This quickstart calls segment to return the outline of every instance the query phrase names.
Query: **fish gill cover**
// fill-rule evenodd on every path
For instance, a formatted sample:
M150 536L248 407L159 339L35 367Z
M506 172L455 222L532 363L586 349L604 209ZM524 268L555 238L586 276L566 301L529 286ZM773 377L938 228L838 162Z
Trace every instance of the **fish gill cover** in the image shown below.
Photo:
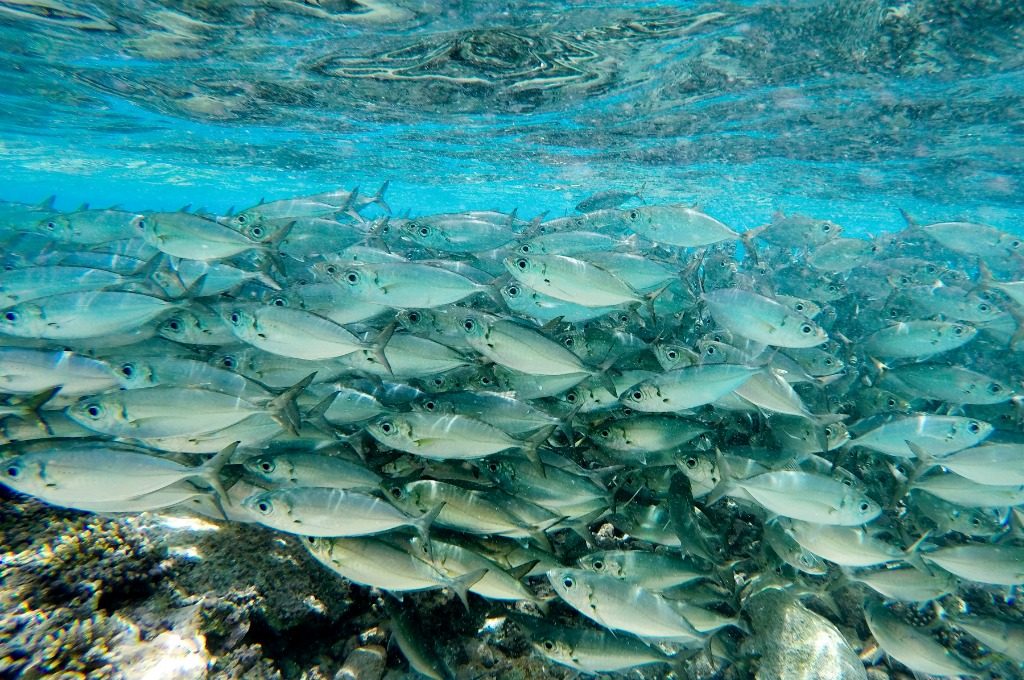
M1019 506L1024 505L1024 235L1020 194L1024 6L1013 2L599 3L419 3L385 0L66 1L0 0L0 149L5 169L0 216L0 503L0 678L197 678L566 677L627 672L635 677L1024 677L1023 549Z

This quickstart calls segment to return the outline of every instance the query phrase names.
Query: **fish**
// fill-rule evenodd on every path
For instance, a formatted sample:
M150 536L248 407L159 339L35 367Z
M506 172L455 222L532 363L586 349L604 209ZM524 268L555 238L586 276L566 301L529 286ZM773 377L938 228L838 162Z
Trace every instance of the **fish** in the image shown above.
M599 267L582 260L563 255L521 255L504 260L506 270L521 283L538 292L560 300L587 307L604 307L643 302L645 298L619 278Z
M735 479L724 459L719 459L719 468L722 472L722 480L706 502L713 503L723 496L743 492L773 513L784 517L818 523L842 526L859 526L869 522L883 512L881 506L875 501L840 481L823 475L793 470L781 470L759 474L742 480Z
M755 341L779 347L805 348L820 345L828 341L828 334L809 318L767 297L739 289L720 289L705 293L703 297L715 321L731 332Z
M619 400L626 406L645 413L678 413L713 402L728 394L743 384L762 369L741 365L720 364L684 367L658 375L640 382L625 390Z
M243 468L269 484L302 487L319 486L340 489L376 489L382 480L380 476L360 465L346 460L339 456L325 455L321 453L287 452L275 454L271 453L250 457L243 462Z
M635 191L631 191L611 189L598 192L591 195L577 203L575 207L576 211L582 213L589 213L601 210L606 210L620 207L621 205L634 198L643 201L642 191L645 188L642 186Z
M255 414L266 414L294 430L297 426L298 419L294 404L295 397L312 381L313 373L279 396L256 403L232 395L201 388L158 386L85 397L66 409L68 416L83 426L102 434L146 439L212 433L236 424Z
M426 538L429 526L441 510L440 506L418 518L409 517L384 500L356 491L331 487L317 487L294 486L250 495L242 503L256 521L272 528L294 534L317 537L341 537L362 536L383 533L399 527L411 527Z
M696 247L712 245L723 241L741 239L739 234L721 222L696 208L679 205L644 205L619 212L620 223L631 230L657 243L683 247Z
M865 616L869 629L884 652L915 672L947 676L973 675L976 670L964 660L935 640L929 633L903 622L888 608L876 601L870 601L864 605Z
M223 503L230 504L229 498L219 476L238 444L230 444L202 465L191 467L157 456L137 447L125 447L105 442L72 440L65 442L57 440L44 442L36 450L4 458L1 480L7 487L25 492L58 506L69 507L81 502L97 503L128 500L161 490L183 481L196 479L206 483L215 489Z
M647 641L669 641L689 644L700 643L705 637L678 610L672 601L652 591L617 578L580 569L555 569L545 575L557 594L580 613L607 628L631 633Z
M95 208L0 202L0 480L10 492L81 512L125 514L168 509L218 522L244 522L278 537L282 555L301 544L315 559L316 578L345 578L352 605L386 627L417 673L444 679L463 674L418 628L446 617L457 623L446 642L475 629L478 645L503 644L491 674L564 672L858 678L886 672L884 654L918 672L1012 674L1020 633L995 594L1023 584L1019 507L1023 505L1021 343L1024 304L1015 231L966 216L958 227L924 223L894 233L848 233L827 215L744 215L745 231L729 215L594 187L586 213L520 218L517 210L392 211L386 181L374 196L335 186L297 196L253 197L242 211ZM230 7L197 18L163 10L150 23L165 38L132 37L128 49L155 56L180 32L182 50L196 50L220 28L238 29L247 20ZM363 15L284 2L278 10L319 18ZM409 595L432 590L454 591L468 612L454 618L444 597ZM939 615L926 627L911 627L902 615L917 608L915 619Z
M366 426L367 432L382 444L405 452L439 460L454 459L474 459L513 449L535 450L554 428L554 425L527 439L517 439L504 431L485 422L465 415L436 415L429 413L412 412L407 413L383 415Z

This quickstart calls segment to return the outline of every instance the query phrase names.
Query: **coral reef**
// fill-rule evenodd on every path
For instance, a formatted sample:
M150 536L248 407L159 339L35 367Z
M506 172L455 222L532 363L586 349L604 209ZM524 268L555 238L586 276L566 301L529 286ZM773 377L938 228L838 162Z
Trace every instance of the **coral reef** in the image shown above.
M2 491L0 497L4 507L0 532L0 678L120 679L185 680L199 679L333 678L344 663L352 640L375 623L366 597L361 611L353 608L352 586L316 564L297 542L245 525L214 525L201 520L145 515L107 518L65 511Z

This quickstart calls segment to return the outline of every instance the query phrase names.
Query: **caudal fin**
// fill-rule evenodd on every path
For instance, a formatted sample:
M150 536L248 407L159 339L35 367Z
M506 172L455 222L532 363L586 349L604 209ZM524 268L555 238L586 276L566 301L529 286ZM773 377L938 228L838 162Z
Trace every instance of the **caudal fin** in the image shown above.
M295 402L297 398L312 381L316 375L315 371L268 403L266 407L272 418L294 435L298 437L298 431L301 425L301 419Z

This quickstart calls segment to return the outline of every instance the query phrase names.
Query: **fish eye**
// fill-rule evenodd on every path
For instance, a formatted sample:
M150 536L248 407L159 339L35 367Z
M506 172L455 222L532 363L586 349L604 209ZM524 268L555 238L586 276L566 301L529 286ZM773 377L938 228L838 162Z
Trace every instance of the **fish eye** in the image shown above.
M802 312L805 310L805 305L802 303L798 303L794 305L794 307L795 311Z
M125 377L129 378L133 377L136 373L135 368L132 363L127 363L122 365L120 370Z
M236 366L236 362L234 358L229 356L225 356L227 357L222 358L221 363L225 368L231 369Z
M715 354L716 350L714 346L708 346L705 351L706 354L710 356Z
M386 434L390 433L394 429L392 423L388 421L384 421L386 422L381 423L379 428L382 432Z
M311 536L308 536L304 539L311 545L315 545L317 540L316 538Z
M507 288L507 292L510 296L515 297L519 295L519 291L518 287L514 286L510 286Z
M838 288L833 284L829 284L827 287L828 292L833 293L837 292Z
M638 390L633 392L631 396L635 400L641 400L643 397L643 393Z
M475 322L471 319L466 319L463 324L466 331L473 331L476 326Z
M972 526L977 527L981 525L981 521L976 517L975 517L971 519L971 522Z
M4 315L4 317L7 321L14 322L18 321L19 316L17 312L13 311L7 311Z
M270 461L261 461L259 465L260 469L265 472L270 472L274 471L275 467L274 463Z
M606 428L602 429L599 433L599 437L600 436L604 438L608 438L610 435L610 430Z
M829 233L831 230L831 225L827 223L826 223L822 225L822 231L825 233Z
M418 323L421 317L419 313L414 311L409 313L407 318L410 322L414 323Z
M240 225L244 225L247 221L247 217L244 214L240 214L236 216L236 220Z
M52 230L56 230L57 229L57 225L55 222L51 221L46 224L48 229ZM140 223L141 225L141 220Z
M996 383L992 383L988 389L989 393L994 394L998 394L1002 392L1002 386Z
M281 297L277 297L272 300L273 306L280 307L284 307L288 304L285 299Z
M432 401L428 401L424 403L424 406L427 410L431 411L435 410L436 406L436 402Z
M147 226L147 223L145 219L138 219L137 224L138 228L141 229L145 230Z
M530 244L524 244L520 246L519 251L524 254L528 254L531 252L532 248Z
M978 310L982 312L986 312L990 311L990 306L984 303L982 303L978 305Z
M678 353L674 350L669 350L666 354L666 355L669 359L674 360L678 357Z
M898 310L894 309L893 309L889 311L889 316L892 318L896 318L900 315L899 314Z
M498 471L499 467L497 463L492 462L488 464L488 470L493 473L495 473Z
M264 229L259 226L255 226L250 230L252 235L257 238L263 237L264 233Z
M862 501L859 507L860 511L862 512L866 512L869 510L870 506L866 501Z
M604 565L603 561L598 560L593 563L593 566L596 571L601 571L603 570L605 565Z
M573 338L572 337L568 337L564 339L563 343L566 347L571 349L574 345L575 343Z
M261 501L256 504L256 509L265 514L271 511L271 506L269 502L265 501Z
M567 576L562 582L563 586L568 589L571 589L575 587L575 580Z
M93 418L97 418L102 414L103 410L101 406L97 404L91 404L85 408L86 414Z
M434 386L439 387L443 386L445 383L444 379L441 377L437 377L432 381Z
M685 464L689 469L694 469L698 466L698 461L696 457L691 456L686 459Z
M834 365L834 360L831 358L827 358L823 361L826 366L830 366Z
M830 438L835 436L835 434L834 430L830 427L826 427L824 431L827 438Z
M526 270L529 266L529 261L525 259L521 258L515 261L515 266L522 270Z
M961 326L954 326L953 331L955 335L963 335L965 331L965 329Z
M934 274L937 272L937 268L933 265L928 264L925 268L925 271L929 274Z
M800 329L803 334L811 334L813 330L812 326L809 324L803 324Z
M891 408L892 408L896 407L897 403L895 399L891 398L887 400L887 405Z
M970 433L975 434L979 433L981 429L979 423L971 421L967 428Z
M1009 243L1011 244L1009 244L1011 248L1016 249L1020 247L1020 241L1016 239L1014 239L1014 240Z
M553 651L555 647L554 643L550 640L546 640L542 643L544 648L547 651Z
M903 285L908 285L911 281L910 277L905 276L901 276L899 280L899 282Z
M577 400L577 394L574 392L570 392L568 393L567 393L565 398L567 402L571 403L575 403Z
M232 312L229 319L232 324L239 324L241 320L241 315L237 312Z
M182 326L181 322L176 318L168 321L167 326L169 330L177 332L181 330Z
M480 383L484 385L491 385L493 382L491 378L486 376L482 376L480 380Z
M430 232L429 228L425 227L422 227L418 230L420 235L424 237L428 236Z
M5 472L8 478L17 479L21 474L21 468L15 465L11 465L6 468Z
M396 498L401 498L403 495L403 490L399 487L393 487L388 491L392 496Z
M637 220L639 217L639 212L635 210L631 210L629 213L629 219L632 220Z

